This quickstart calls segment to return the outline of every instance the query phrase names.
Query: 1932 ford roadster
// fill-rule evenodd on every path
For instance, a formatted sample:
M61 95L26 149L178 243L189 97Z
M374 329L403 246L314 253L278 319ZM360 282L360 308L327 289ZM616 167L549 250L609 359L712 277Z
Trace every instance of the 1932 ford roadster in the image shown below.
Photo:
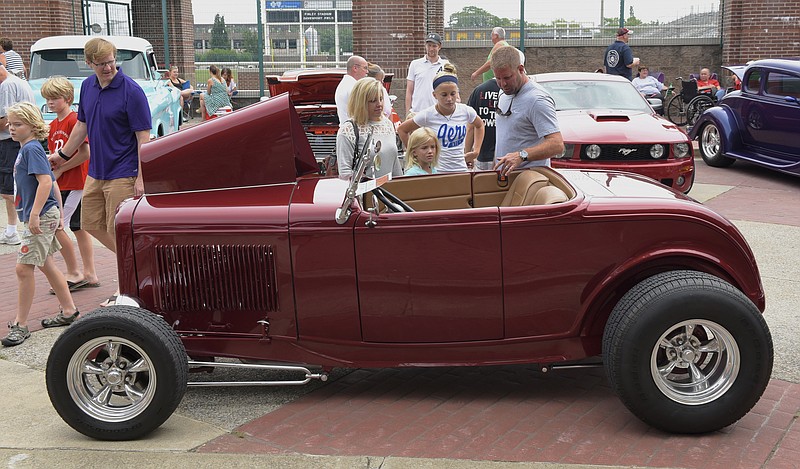
M770 379L773 355L771 336L762 315L766 300L753 254L738 230L727 220L693 200L643 176L610 171L536 169L517 172L500 181L496 172L468 172L379 180L361 179L376 148L365 135L353 181L315 177L317 164L288 95L282 95L144 145L142 162L146 196L121 204L116 219L121 298L117 306L96 311L73 323L55 343L47 363L46 382L51 401L62 418L77 431L98 439L133 439L153 431L172 414L187 388L187 370L193 366L234 366L295 371L300 375L293 385L324 378L333 367L477 366L534 363L546 368L600 358L614 390L633 413L650 425L670 432L695 433L712 431L736 422L756 404ZM238 358L243 363L215 362L216 357Z

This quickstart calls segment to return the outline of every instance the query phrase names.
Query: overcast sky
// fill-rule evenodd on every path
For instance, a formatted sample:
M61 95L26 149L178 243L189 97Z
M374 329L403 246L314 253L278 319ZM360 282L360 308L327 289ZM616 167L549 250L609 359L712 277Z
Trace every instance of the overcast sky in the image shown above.
M561 18L586 22L599 22L601 3L604 7L603 17L619 17L620 0L526 0L525 5L525 21L542 23ZM630 7L633 7L636 17L644 21L670 21L693 12L705 12L719 9L719 0L671 0L666 2L649 0L625 0L625 17L629 15ZM224 16L227 24L256 23L256 0L192 0L194 21L201 24L213 23L214 15L218 13ZM499 17L519 18L520 9L518 0L445 0L445 24L451 14L461 10L464 6L475 6L486 10Z

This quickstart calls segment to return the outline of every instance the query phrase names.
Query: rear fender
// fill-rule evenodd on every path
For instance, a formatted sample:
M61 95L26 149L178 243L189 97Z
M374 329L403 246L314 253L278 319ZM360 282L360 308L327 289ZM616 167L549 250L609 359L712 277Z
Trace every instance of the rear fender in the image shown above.
M741 285L739 279L735 278L711 258L698 257L687 254L674 253L670 255L654 257L645 262L636 262L623 265L608 275L606 281L597 286L587 307L580 335L584 338L584 344L588 355L600 353L602 346L601 341L606 323L611 312L622 296L634 286L645 279L662 272L677 270L693 270L710 274L724 280L746 294L749 290ZM763 312L764 304L762 296L761 302L755 302L757 307Z

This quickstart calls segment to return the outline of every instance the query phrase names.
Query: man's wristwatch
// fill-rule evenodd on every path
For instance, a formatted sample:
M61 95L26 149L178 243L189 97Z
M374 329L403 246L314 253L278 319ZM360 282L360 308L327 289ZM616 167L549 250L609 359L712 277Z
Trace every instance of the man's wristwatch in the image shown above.
M519 154L522 161L524 163L528 161L528 153L527 151L523 149L524 150L520 150Z
M68 161L73 157L66 155L60 148L57 152L60 158L61 158L66 161Z

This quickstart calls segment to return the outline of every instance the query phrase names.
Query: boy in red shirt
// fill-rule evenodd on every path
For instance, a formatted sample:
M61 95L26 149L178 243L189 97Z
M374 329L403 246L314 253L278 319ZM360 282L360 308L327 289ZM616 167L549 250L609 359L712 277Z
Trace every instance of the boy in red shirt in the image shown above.
M87 176L90 152L87 138L81 145L69 161L61 165L53 171L63 200L64 224L69 226L76 238L83 263L83 273L79 270L76 254L71 240L63 229L56 231L56 237L62 246L61 252L67 268L65 276L71 292L81 288L99 286L94 264L92 238L87 232L81 230L80 219L80 208L84 185ZM41 94L47 101L48 108L58 116L51 122L48 140L48 148L51 155L61 149L67 141L77 120L77 113L70 109L74 96L74 87L65 77L55 77L47 80L42 86Z

